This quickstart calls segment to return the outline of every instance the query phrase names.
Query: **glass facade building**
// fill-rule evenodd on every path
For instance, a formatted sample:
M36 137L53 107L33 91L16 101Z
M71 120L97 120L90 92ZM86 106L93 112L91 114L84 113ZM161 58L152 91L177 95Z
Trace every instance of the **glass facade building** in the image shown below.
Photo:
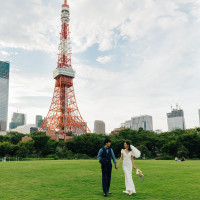
M140 116L132 117L131 120L131 129L134 130L139 130L139 128L143 128L145 130L149 131L153 131L153 121L152 116L146 115L142 115Z
M36 127L39 128L42 124L44 120L41 115L36 115Z
M11 63L7 62L0 61L0 131L5 131L7 130L7 126L8 110L8 103L9 85L9 72L10 64Z
M15 113L14 111L12 119L9 125L9 129L14 129L18 127L19 126L25 125L26 123L26 115L22 113Z
M184 114L183 110L179 109L174 109L170 112L172 113L167 113L168 129L170 131L177 129L181 129L185 130L186 128L185 123Z

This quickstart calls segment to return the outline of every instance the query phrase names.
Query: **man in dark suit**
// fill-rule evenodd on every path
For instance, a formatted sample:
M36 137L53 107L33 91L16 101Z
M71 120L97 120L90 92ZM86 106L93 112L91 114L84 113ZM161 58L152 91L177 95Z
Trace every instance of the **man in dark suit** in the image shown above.
M110 183L111 177L112 167L111 158L112 158L115 165L115 169L118 169L116 165L116 161L114 153L112 149L110 148L111 144L111 140L106 138L104 142L105 146L99 150L98 156L97 156L100 163L101 163L102 177L102 184L104 195L105 196L107 196L107 194L111 194L111 192L109 192Z

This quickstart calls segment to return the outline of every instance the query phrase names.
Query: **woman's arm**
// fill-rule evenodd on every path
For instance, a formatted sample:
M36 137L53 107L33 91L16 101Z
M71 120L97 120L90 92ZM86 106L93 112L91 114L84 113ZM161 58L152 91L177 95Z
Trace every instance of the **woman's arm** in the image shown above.
M119 165L121 162L123 158L123 154L121 152L121 156L119 161L117 165L117 169L119 166Z
M131 156L132 165L135 170L137 169L135 166L133 156Z

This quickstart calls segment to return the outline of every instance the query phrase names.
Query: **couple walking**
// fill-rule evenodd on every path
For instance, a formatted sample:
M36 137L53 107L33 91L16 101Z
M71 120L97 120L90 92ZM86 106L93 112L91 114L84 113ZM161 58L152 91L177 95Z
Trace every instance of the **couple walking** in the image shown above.
M123 169L125 177L125 179L126 191L122 191L127 194L131 195L134 193L136 193L134 184L132 178L132 168L136 169L133 157L137 157L136 158L140 157L140 151L130 144L128 141L124 142L124 149L121 150L121 156L119 161L117 165L114 153L112 149L110 148L111 144L111 140L106 138L104 142L105 146L104 147L100 149L98 155L98 159L101 164L102 176L102 184L104 195L105 196L112 193L109 190L110 185L112 166L111 161L111 157L115 165L115 169L117 170L123 158Z

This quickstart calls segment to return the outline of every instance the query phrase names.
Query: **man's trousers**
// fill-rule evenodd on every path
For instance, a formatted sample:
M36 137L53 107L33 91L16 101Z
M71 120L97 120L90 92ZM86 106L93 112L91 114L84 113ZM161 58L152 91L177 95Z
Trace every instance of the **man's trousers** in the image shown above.
M111 178L112 164L110 163L105 163L107 164L103 164L101 165L102 173L102 183L103 191L106 195L109 191Z

